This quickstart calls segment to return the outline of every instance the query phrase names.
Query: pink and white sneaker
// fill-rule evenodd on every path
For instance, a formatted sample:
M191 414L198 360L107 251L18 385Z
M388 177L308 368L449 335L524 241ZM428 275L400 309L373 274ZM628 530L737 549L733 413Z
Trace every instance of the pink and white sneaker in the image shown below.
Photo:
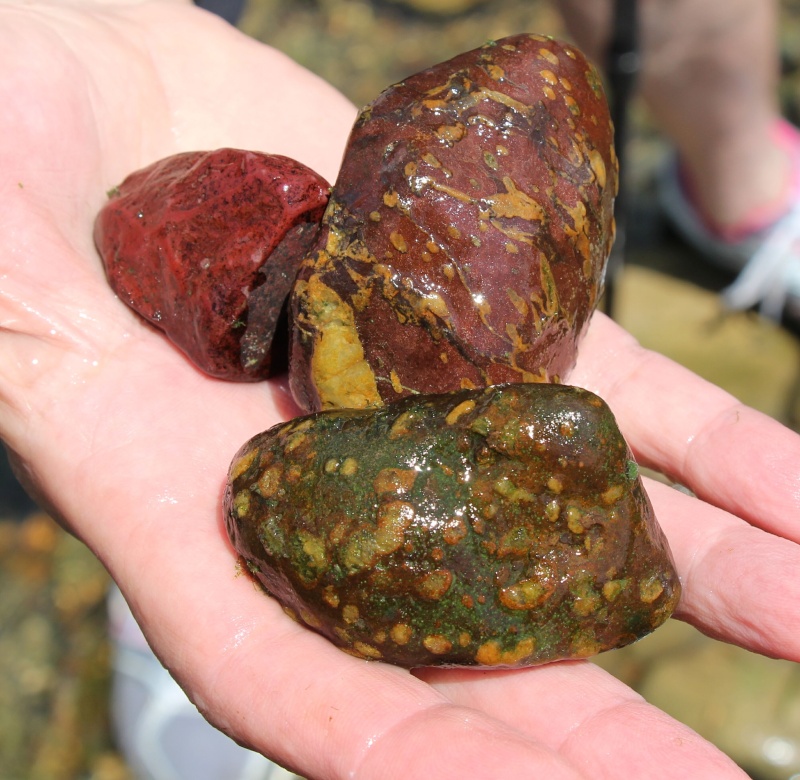
M691 201L676 156L672 156L662 168L657 182L659 202L667 218L678 233L707 259L719 267L737 273L735 281L722 292L722 301L728 309L743 310L757 307L764 316L779 321L784 313L800 318L800 131L784 120L780 120L774 127L775 142L789 150L795 165L795 174L785 210L775 218L773 209L771 215L756 214L732 234L722 236L708 225Z

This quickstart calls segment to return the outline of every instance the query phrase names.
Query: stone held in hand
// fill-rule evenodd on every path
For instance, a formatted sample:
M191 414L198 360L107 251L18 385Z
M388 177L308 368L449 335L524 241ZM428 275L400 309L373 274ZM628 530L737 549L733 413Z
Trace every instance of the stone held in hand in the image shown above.
M588 656L633 642L665 621L678 601L680 586L669 551L627 446L606 403L586 390L555 384L513 384L433 396L412 396L373 410L329 410L281 424L253 438L238 453L231 466L225 504L227 528L234 547L260 582L294 617L352 655L410 667L425 665L514 667Z
M303 164L280 155L225 148L212 151L187 152L168 157L130 175L111 194L95 223L95 242L102 258L110 284L120 299L161 330L202 370L214 377L242 381L262 380L271 374L273 338L301 260L313 240L331 189L325 180ZM256 296L255 317L249 311L249 300Z
M294 398L304 410L375 406L415 392L430 394L499 383L563 380L574 363L578 344L601 292L605 268L614 233L613 204L617 189L617 168L610 117L598 74L578 50L540 35L518 35L490 43L421 72L386 90L361 112L350 137L317 242L301 270L290 300L293 331L289 377Z

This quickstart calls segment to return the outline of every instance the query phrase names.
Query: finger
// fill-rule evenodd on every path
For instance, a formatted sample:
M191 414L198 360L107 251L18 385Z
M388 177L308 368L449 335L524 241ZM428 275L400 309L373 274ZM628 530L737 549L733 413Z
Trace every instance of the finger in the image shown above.
M668 537L682 585L682 595L676 615L688 621L709 635L770 656L800 661L800 579L796 576L800 568L800 547L796 544L753 527L739 518L660 483L648 481L647 489L660 523Z
M800 542L800 437L777 422L737 402L732 396L664 357L641 348L630 335L601 314L596 314L581 348L578 364L568 381L593 390L608 402L638 459L692 489L699 497L771 532Z
M732 761L690 729L644 701L629 688L595 665L581 661L549 664L538 668L509 672L490 672L426 670L418 674L456 703L480 709L540 738L544 744L559 752L589 777L613 780L622 777L659 780L671 778L706 777L718 780L743 780L746 776Z

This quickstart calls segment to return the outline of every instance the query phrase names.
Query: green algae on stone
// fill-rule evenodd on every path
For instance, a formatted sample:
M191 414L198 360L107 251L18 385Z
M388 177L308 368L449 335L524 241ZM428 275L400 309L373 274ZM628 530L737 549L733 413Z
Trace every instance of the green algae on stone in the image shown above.
M245 444L232 463L226 497L226 518L231 541L262 584L294 617L353 655L409 667L431 665L512 667L587 656L629 643L660 626L677 604L680 588L666 543L611 412L602 400L585 390L568 386L515 384L434 396L411 396L379 409L326 411L273 427Z

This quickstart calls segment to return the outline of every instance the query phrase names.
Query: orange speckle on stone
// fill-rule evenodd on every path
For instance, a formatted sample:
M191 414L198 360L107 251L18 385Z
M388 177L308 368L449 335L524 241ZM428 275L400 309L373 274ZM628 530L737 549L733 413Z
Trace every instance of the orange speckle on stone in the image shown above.
M392 626L389 633L390 638L397 644L403 646L407 644L411 639L413 635L413 629L408 624L402 623L397 623Z
M546 504L545 509L545 514L548 520L555 522L558 518L560 514L560 505L557 500L553 499Z
M449 425L453 425L464 415L469 413L475 408L476 404L474 400L466 400L455 406L448 414L445 419L446 423Z
M539 48L539 56L552 64L552 65L557 66L559 65L559 61L557 55L548 49L544 48Z
M501 647L498 641L494 640L488 640L480 645L476 653L475 659L478 664L490 666L499 665L501 656Z
M545 70L540 71L540 75L549 85L553 86L557 84L558 80L555 74L550 70L545 69Z
M488 640L479 647L475 657L478 664L490 666L513 666L531 657L536 649L536 642L534 638L528 637L521 640L512 648L504 651L497 640Z
M346 476L352 476L356 474L358 470L358 462L355 458L351 457L347 457L342 464L339 470L339 474Z
M588 156L591 168L596 178L599 187L604 188L606 185L607 178L606 167L600 152L595 149L588 151Z
M582 519L582 512L576 506L568 506L565 512L568 527L571 532L577 534L581 534L585 532L585 529L581 521Z
M562 492L564 486L562 481L558 478L553 476L548 479L547 484L547 488L552 492L558 495Z
M252 450L237 460L236 460L231 469L230 474L231 481L235 480L248 470L258 454L258 449L252 449Z
M404 389L399 377L395 369L390 370L390 382L394 391L399 394L403 393Z
M452 642L442 635L438 634L433 634L425 637L422 643L425 648L430 652L436 655L442 655L448 652L452 649Z
M641 601L648 604L652 603L663 593L664 589L662 582L658 577L652 577L641 582L639 588L639 592Z
M624 487L621 485L613 485L601 494L601 500L607 505L613 504L621 498L624 493Z
M491 78L498 81L502 80L505 76L505 72L501 67L494 64L490 64L486 69L487 72Z
M627 580L610 580L603 584L602 590L603 596L607 601L612 602L620 595L627 585Z
M323 600L330 606L337 609L341 600L332 585L327 585L322 592Z
M342 616L345 623L349 624L353 624L358 620L359 616L359 611L357 605L348 604L343 607L342 612Z
M502 605L513 610L528 610L533 609L541 605L552 595L553 587L549 587L536 579L527 579L499 590L498 596Z
M463 138L466 133L466 127L460 123L453 125L444 125L437 128L436 133L439 139L449 144L455 143Z
M396 232L392 232L390 235L390 241L397 251L405 254L408 250L408 245L404 237L400 233Z
M564 98L564 102L572 115L577 116L581 114L580 106L576 100L570 95L566 95Z
M352 648L363 657L375 660L382 658L382 654L379 649L369 644L362 641L355 641Z
M275 465L266 469L261 475L257 483L257 487L259 494L263 497L271 497L275 495L280 487L283 475L283 471L280 466Z
M443 529L443 538L446 543L451 545L456 544L462 540L467 535L467 529L465 521L461 518L456 517L450 520Z
M418 473L413 469L385 468L378 472L373 482L373 487L377 495L390 494L396 494L401 495L408 492L412 489Z
M415 590L422 598L432 601L436 601L442 598L451 587L453 580L453 576L452 572L446 569L440 569L430 572L419 578L415 584Z

